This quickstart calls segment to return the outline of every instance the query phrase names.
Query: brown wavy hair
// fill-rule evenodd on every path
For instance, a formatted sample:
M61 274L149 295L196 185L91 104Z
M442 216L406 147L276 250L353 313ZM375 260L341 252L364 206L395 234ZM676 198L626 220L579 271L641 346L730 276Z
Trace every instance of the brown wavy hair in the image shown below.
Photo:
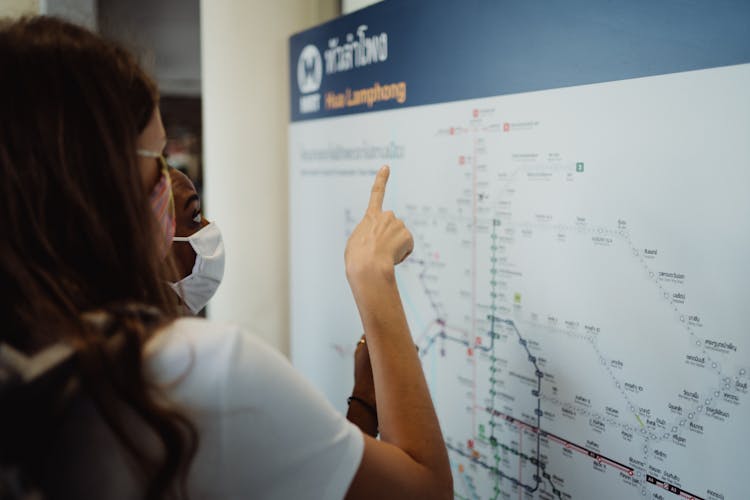
M53 18L37 17L0 25L0 230L0 313L3 323L0 340L29 355L62 340L73 346L77 354L74 375L81 393L92 401L121 444L143 469L147 498L186 497L186 475L197 446L197 434L191 422L177 409L169 406L159 389L144 376L143 347L154 331L177 316L176 295L164 284L172 271L158 252L158 228L142 185L136 157L136 142L158 103L157 87L125 49L80 27ZM17 428L2 431L2 461L20 467L42 486L45 478L35 477L40 454L59 418L47 397L44 401L30 401L11 412ZM121 415L124 404L159 437L162 449L156 458L147 450ZM86 321L93 311L107 321ZM113 336L118 336L117 349L111 349Z

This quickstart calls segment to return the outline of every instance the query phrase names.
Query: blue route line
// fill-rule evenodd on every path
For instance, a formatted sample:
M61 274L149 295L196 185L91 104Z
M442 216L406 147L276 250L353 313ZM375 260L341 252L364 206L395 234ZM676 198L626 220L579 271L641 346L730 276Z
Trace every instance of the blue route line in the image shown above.
M490 322L490 344L486 346L475 345L474 349L485 352L493 351L490 359L493 363L496 359L494 355L495 339L500 336L495 330L496 324L500 323L512 328L518 338L519 344L524 348L529 362L534 366L535 376L537 380L536 389L532 391L532 395L537 398L537 406L535 412L537 429L541 429L541 381L543 377L543 373L539 368L536 357L530 352L527 341L521 334L513 320L498 317L494 315L494 291L492 313L486 317ZM532 457L530 461L536 466L533 485L524 483L504 473L498 468L485 463L452 446L448 445L448 449L460 454L494 473L499 477L507 480L531 493L537 491L543 479L539 471L544 471L545 467L541 459L541 432L536 432L536 457ZM420 356L426 356L438 338L442 340L456 343L469 347L473 344L467 340L449 335L443 330L430 337L426 346L420 350ZM442 327L446 326L445 320L440 317L440 311L429 293L426 293L435 312L438 316L436 322ZM554 485L548 475L545 475L557 497L561 499L561 493ZM424 267L419 277L424 286L424 271L426 264L424 260L417 261ZM500 221L494 219L492 237L496 239L496 227L500 225ZM491 441L493 448L497 447L497 441L492 434ZM494 387L491 391L492 400L494 403ZM517 452L522 454L522 449ZM494 270L494 261L492 266Z

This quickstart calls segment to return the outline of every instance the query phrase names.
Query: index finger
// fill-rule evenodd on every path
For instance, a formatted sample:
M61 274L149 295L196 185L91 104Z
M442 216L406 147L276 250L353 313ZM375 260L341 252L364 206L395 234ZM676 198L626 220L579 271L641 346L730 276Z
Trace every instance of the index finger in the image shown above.
M367 212L378 212L382 210L383 201L385 193L385 190L390 171L388 166L383 166L377 173L371 190L371 194Z

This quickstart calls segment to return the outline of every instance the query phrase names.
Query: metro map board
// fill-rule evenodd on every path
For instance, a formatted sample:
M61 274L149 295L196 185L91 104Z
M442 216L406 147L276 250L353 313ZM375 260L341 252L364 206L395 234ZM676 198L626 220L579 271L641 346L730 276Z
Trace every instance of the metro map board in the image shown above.
M750 3L682 1L613 3L582 1L547 4L499 1L387 1L293 36L289 45L291 117L289 126L292 362L342 411L352 384L352 353L362 328L345 279L342 256L346 240L364 211L373 174L382 163L392 169L385 205L405 221L415 237L415 251L397 270L402 299L448 447L457 499L750 499L744 476L750 456L749 420L750 340L748 333L750 222Z

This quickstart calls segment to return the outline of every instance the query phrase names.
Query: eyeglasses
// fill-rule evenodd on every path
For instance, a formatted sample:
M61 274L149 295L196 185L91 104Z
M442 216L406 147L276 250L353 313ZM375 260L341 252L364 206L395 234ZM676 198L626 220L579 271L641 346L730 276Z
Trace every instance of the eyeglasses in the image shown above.
M160 152L150 150L142 149L137 149L135 153L139 156L153 158L163 158L163 154Z
M169 175L169 167L165 157L161 152L151 150L143 149L137 149L136 154L141 157L148 158L152 158L157 160L157 166L159 171L167 178L167 182L170 182Z

